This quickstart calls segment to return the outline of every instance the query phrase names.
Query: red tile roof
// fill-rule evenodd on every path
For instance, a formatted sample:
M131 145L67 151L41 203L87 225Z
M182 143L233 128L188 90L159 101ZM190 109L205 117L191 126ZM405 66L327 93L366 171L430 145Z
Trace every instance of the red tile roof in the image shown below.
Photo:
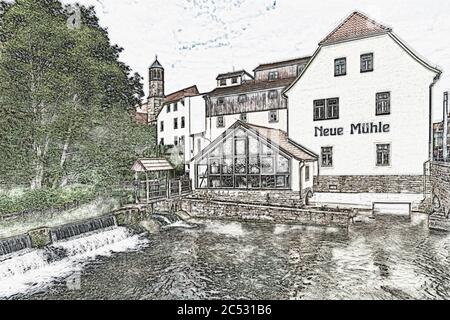
M206 94L211 97L230 95L240 94L258 91L273 89L279 88L283 88L291 84L295 80L295 76L290 78L279 79L272 81L263 80L265 81L258 81L252 80L244 82L241 85L225 87L219 87Z
M359 12L354 12L346 19L334 30L323 40L318 45L325 45L358 38L370 36L387 33L391 31L391 28L385 26L378 23Z
M187 97L195 96L200 94L196 85L189 87L172 93L166 96L164 104L168 103L175 102L184 98Z

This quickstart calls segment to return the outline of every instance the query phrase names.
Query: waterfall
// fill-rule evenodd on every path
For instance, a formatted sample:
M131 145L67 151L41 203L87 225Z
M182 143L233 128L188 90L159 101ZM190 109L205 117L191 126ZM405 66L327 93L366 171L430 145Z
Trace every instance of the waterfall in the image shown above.
M125 227L108 227L116 224L114 219L103 218L97 219L94 224L84 223L63 227L55 231L55 237L66 237L67 239L58 241L43 249L32 249L24 250L10 254L4 260L0 260L0 298L10 297L16 294L27 292L31 293L43 289L54 281L68 276L81 269L86 262L98 256L108 256L115 252L122 252L139 249L148 242ZM83 237L67 238L68 236L78 233ZM100 226L106 228L93 230ZM82 233L79 231L87 231Z
M150 217L155 220L164 228L174 227L174 228L178 227L179 228L194 228L197 226L194 224L188 223L186 222L177 215L172 213L162 213L158 214L154 214Z
M20 235L22 236L18 236L2 240L0 240L0 256L6 255L19 251L29 248L31 248L31 238L27 235Z
M53 242L71 238L77 236L99 230L107 228L117 226L116 221L114 216L109 216L78 223L68 225L55 229L51 231L51 235Z

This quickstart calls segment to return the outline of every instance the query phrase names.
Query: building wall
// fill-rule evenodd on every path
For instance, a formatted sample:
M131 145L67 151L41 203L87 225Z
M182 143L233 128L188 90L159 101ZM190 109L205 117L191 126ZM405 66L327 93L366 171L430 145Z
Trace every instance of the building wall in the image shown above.
M323 47L300 79L287 94L289 99L289 137L320 155L322 147L333 146L333 168L320 168L320 175L325 177L342 176L387 176L399 181L395 176L419 176L423 174L423 163L429 159L429 87L433 80L435 74L418 63L387 35L375 37ZM336 120L313 121L313 101L317 99L336 98L340 99L340 118ZM350 124L367 123L388 124L390 129L388 133L360 134L350 134ZM391 115L375 116L376 93L391 91ZM391 165L387 167L376 167L376 143L391 143ZM374 72L360 73L360 54L374 53ZM347 76L334 77L334 59L347 57ZM327 128L343 128L343 134L339 136L315 136L317 127ZM354 183L341 188L359 192L360 183Z
M269 78L269 73L272 72L277 71L279 74L279 78L288 78L295 77L298 75L298 71L299 65L290 65L292 66L279 67L265 70L257 71L255 73L255 80L260 81L267 81Z
M247 113L247 122L251 124L287 131L287 109L278 109L278 122L273 123L269 122L269 111L251 112ZM238 120L240 120L240 114L234 114L232 115L227 115L223 116L225 126L221 128L217 128L217 116L211 117L206 118L206 136L213 141L233 124Z
M431 164L431 186L433 197L436 197L440 206L439 210L446 212L450 212L450 163L436 162Z

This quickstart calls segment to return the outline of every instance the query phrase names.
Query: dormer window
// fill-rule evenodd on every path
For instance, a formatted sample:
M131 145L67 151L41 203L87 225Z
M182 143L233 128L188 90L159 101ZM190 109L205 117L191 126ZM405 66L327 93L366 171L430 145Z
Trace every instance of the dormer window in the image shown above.
M223 105L224 103L224 98L218 98L217 101L218 106L219 105Z
M273 81L279 78L279 74L278 71L271 71L273 72L269 72L268 79L269 77L269 81Z
M306 65L304 64L300 65L298 65L297 70L297 75L300 75L303 71L304 70Z
M237 84L238 82L238 77L233 77L232 80L232 84Z
M226 86L227 84L227 83L226 79L222 79L221 81L220 79L220 86Z

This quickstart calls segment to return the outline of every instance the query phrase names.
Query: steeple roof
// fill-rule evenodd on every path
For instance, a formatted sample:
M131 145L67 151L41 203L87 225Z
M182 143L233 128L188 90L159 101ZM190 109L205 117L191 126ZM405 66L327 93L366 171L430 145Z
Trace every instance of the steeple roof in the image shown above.
M163 69L163 67L158 60L157 55L155 59L155 60L151 66L150 68L159 68Z
M376 22L365 15L359 12L354 12L348 17L335 29L323 40L318 45L326 45L349 40L371 36L388 33L392 31L392 29L388 27Z

